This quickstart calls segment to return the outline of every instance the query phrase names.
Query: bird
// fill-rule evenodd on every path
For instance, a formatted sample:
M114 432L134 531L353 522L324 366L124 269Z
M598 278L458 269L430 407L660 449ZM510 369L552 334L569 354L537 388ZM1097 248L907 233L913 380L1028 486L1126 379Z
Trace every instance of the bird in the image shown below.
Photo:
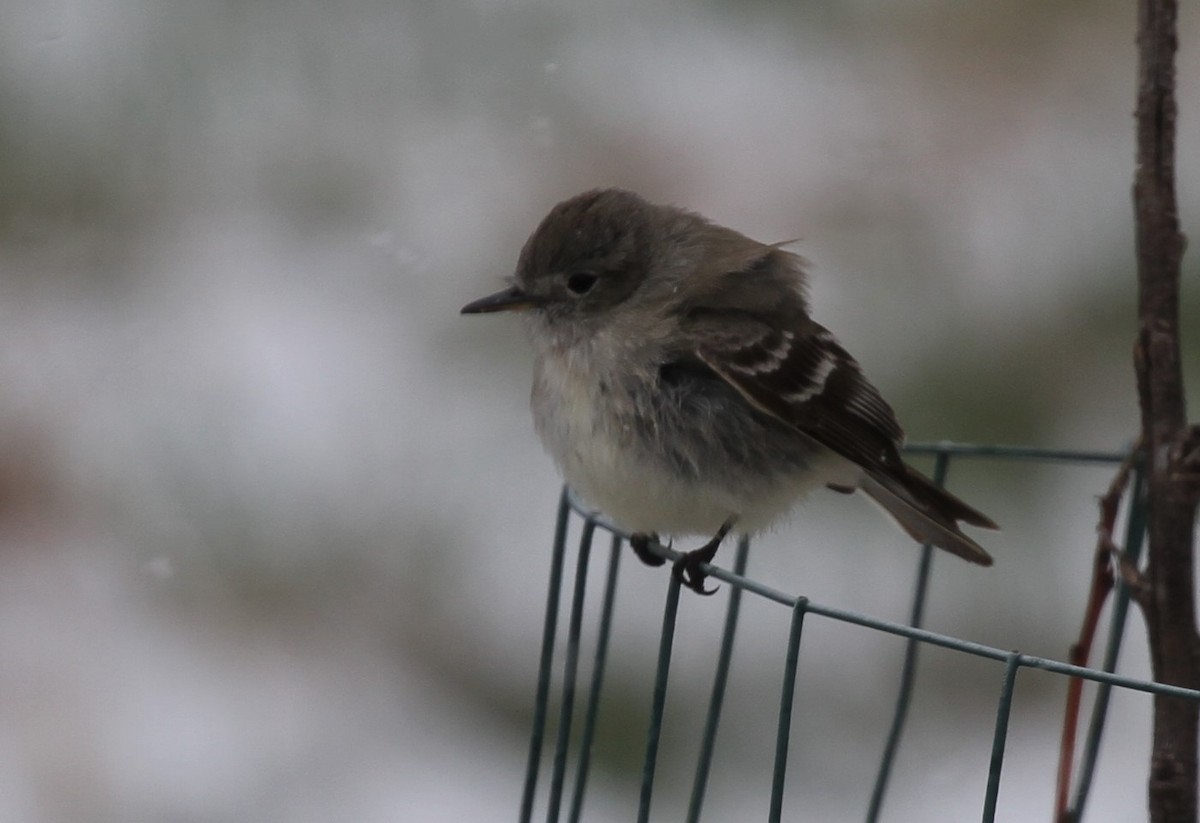
M655 566L665 562L648 547L662 536L709 536L708 542L679 556L671 571L680 584L707 595L705 570L730 532L755 534L783 519L808 492L823 486L840 493L863 492L918 543L931 544L979 566L991 566L993 559L959 524L997 530L997 523L906 464L900 452L906 438L893 410L834 335L810 315L806 260L778 244L762 243L679 206L655 204L624 188L597 188L555 204L525 242L507 288L463 306L461 314L519 312L535 353L530 407L536 431L570 488L627 533L640 559Z

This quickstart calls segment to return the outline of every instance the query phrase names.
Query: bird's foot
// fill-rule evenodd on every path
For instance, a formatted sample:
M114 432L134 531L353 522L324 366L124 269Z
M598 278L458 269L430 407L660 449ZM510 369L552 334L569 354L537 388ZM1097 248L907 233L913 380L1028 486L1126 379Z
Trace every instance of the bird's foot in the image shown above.
M704 583L708 576L707 572L701 569L701 565L711 563L720 545L720 538L714 538L712 541L697 549L686 552L673 564L672 573L676 580L682 585L702 595L711 595L717 591L716 587L709 589L704 587Z
M724 522L710 541L697 549L683 553L673 565L672 573L676 581L701 595L712 595L717 589L705 589L704 583L709 574L699 567L711 563L721 543L734 525L736 518L732 517Z
M640 561L649 566L661 566L666 562L664 558L650 551L650 542L658 542L658 535L654 533L636 533L629 536L629 544Z

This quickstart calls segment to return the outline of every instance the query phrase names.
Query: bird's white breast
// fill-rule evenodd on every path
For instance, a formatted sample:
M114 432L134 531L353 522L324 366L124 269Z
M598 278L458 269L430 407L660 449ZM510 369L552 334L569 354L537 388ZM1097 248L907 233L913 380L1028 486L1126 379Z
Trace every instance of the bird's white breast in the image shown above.
M656 532L663 535L711 535L728 519L736 516L738 531L755 531L770 524L791 509L807 490L824 482L825 473L815 471L767 484L748 477L745 483L723 484L684 477L646 439L645 429L628 421L632 404L625 382L615 372L591 357L584 346L565 351L547 352L537 358L531 402L536 431L570 486L586 501L597 508L621 527L632 532Z

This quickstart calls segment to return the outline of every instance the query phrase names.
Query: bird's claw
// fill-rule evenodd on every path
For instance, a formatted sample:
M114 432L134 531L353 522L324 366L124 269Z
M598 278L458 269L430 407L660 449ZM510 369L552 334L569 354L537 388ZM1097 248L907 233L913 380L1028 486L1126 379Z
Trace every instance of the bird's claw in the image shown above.
M717 587L705 588L704 583L709 575L699 567L711 561L714 553L703 548L684 553L673 565L672 570L673 577L682 585L701 595L711 595L718 591Z
M664 565L666 559L650 551L650 543L658 540L657 534L635 533L629 537L630 546L640 561L649 566L655 567Z

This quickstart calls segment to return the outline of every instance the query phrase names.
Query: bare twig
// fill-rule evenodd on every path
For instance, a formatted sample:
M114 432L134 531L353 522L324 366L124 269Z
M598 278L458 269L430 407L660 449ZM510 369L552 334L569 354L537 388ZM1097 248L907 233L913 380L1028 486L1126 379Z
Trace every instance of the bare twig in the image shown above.
M1160 682L1192 687L1200 686L1200 641L1195 624L1193 535L1197 500L1189 456L1195 451L1196 431L1187 427L1179 344L1179 288L1184 239L1180 232L1174 182L1176 103L1174 98L1177 0L1138 0L1138 38L1137 167L1134 190L1139 296L1139 323L1135 360L1147 469L1149 511L1146 587L1137 599L1147 619L1153 675ZM1149 792L1150 819L1157 823L1197 820L1197 726L1200 709L1194 702L1156 696Z
M1134 449L1115 475L1106 493L1099 499L1100 517L1097 528L1098 536L1093 558L1092 577L1088 600L1079 638L1071 647L1069 657L1071 663L1080 666L1087 666L1103 606L1114 585L1113 561L1121 555L1112 537L1121 502L1127 489L1132 468L1139 453ZM1073 677L1069 682L1061 741L1055 808L1055 820L1059 823L1073 823L1068 807L1083 681Z

